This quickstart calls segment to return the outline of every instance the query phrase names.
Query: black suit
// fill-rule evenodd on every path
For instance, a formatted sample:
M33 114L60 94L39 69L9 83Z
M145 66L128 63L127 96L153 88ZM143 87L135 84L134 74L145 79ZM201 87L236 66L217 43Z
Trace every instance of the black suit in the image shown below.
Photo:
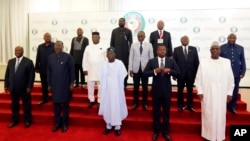
M192 46L188 46L187 60L186 57L185 59L183 48L184 47L180 46L174 49L174 52L173 57L180 69L180 73L181 72L177 79L178 91L178 107L182 108L184 105L183 90L186 83L187 91L187 107L192 107L193 105L193 87L194 81L198 67L199 63L199 59L198 55L197 50L196 48Z
M159 133L160 131L160 127L162 127L162 132L164 135L169 133L169 121L170 105L172 89L171 80L171 75L176 76L178 76L179 72L179 69L175 61L166 57L165 58L165 68L170 68L171 70L169 74L163 74L165 75L159 74L155 75L154 69L159 68L158 57L149 60L149 61L144 71L144 75L149 76L153 76L152 89L153 109L153 129L155 133ZM163 121L162 125L160 125L161 117L161 106L163 110Z
M25 57L23 57L19 64L19 66L15 73L15 70L16 58L9 60L6 70L5 77L5 81L4 85L5 89L9 89L11 97L12 103L11 102L12 116L12 121L14 122L18 122L19 114L19 104L20 96L23 104L24 118L26 122L31 122L31 94L27 92L27 88L28 88L32 89L34 81L35 74L33 62L29 59Z
M37 54L36 58L35 69L37 71L39 71L40 75L41 82L42 86L42 100L44 101L48 101L48 91L47 74L47 70L48 58L50 54L54 53L54 42L49 43L51 44L46 45L46 43L43 43L38 46Z
M169 57L173 56L172 55L172 49L171 34L168 32L163 30L163 43L167 48L167 52L166 56ZM157 30L155 31L153 31L150 35L150 43L151 43L153 47L154 54L155 58L157 55L156 50L157 52L158 39L160 39L159 31Z

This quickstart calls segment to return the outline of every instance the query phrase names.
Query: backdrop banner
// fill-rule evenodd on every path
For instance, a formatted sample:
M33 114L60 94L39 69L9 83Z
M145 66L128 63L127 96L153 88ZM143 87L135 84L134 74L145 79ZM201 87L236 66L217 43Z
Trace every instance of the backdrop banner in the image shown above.
M43 38L43 34L47 32L51 33L53 41L60 40L64 42L64 51L69 53L72 38L76 36L76 31L78 27L83 28L85 37L89 38L90 44L92 41L91 36L91 32L96 31L100 32L101 41L109 47L110 41L111 33L114 28L118 27L118 21L120 17L124 17L126 20L126 26L133 32L133 42L137 42L137 33L141 30L145 31L146 35L146 40L149 41L150 32L157 30L157 24L158 20L162 20L166 23L164 29L171 33L173 48L180 45L180 40L181 36L186 35L190 37L190 45L197 47L200 58L209 57L210 55L209 49L213 41L217 41L221 44L227 43L227 36L231 33L235 33L237 36L237 43L241 45L245 48L245 55L248 70L250 66L250 42L250 13L250 9L228 9L216 10L176 10L154 11L128 11L106 12L91 12L63 13L29 13L29 50L30 57L35 63L35 59L38 45L44 42Z

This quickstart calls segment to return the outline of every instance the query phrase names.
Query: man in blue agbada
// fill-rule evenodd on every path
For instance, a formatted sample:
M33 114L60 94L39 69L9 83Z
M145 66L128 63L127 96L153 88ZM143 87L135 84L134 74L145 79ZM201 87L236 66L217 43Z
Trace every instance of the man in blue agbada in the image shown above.
M55 53L50 55L48 59L47 75L48 87L49 85L48 90L52 92L52 99L54 106L54 112L55 124L53 128L52 129L53 132L57 131L61 126L62 128L62 132L66 132L67 130L68 123L69 119L69 103L72 96L72 92L74 85L74 62L72 57L68 54L64 52L63 51L63 42L59 41L58 40L55 44L54 49L55 49Z

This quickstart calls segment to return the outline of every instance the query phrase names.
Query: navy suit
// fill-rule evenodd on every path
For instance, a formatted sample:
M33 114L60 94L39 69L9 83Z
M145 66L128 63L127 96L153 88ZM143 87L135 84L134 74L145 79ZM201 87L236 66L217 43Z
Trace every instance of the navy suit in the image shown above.
M162 40L163 38L163 43L167 48L167 52L166 56L169 57L173 56L172 55L172 47L171 34L168 32L163 30L163 35ZM158 39L160 39L160 36L158 30L155 31L150 34L150 43L151 43L153 47L154 54L155 58L157 55L156 50L157 52Z
M24 115L24 118L26 122L31 122L31 94L27 92L27 88L31 88L32 90L35 76L35 74L33 62L29 59L25 57L23 57L19 64L19 66L16 71L15 73L15 70L16 58L10 59L7 66L5 76L5 80L4 87L10 91L11 98L12 102L11 104L12 114L12 121L14 122L18 122L19 116L19 111L20 107L19 102L20 98L22 99Z
M154 69L159 68L158 57L153 58L149 60L149 61L144 71L144 75L149 76L153 76L152 89L153 110L153 129L155 133L159 133L160 131L160 127L162 127L162 133L164 134L168 134L169 130L169 116L170 110L171 96L172 90L171 79L170 79L172 75L176 77L179 75L179 69L175 61L172 59L165 57L165 68L170 68L171 70L169 74L165 74L163 75L159 74L155 74ZM163 121L162 125L160 125L161 117L161 106L163 110Z
M185 58L184 52L182 46L177 46L179 47L174 48L173 58L176 62L179 68L180 68L180 72L181 72L177 79L178 91L178 107L182 108L184 105L183 106L184 101L183 94L183 90L186 83L187 93L187 107L192 107L193 105L193 87L194 81L199 64L199 59L198 55L197 50L196 48L192 46L188 46L188 51L187 58Z

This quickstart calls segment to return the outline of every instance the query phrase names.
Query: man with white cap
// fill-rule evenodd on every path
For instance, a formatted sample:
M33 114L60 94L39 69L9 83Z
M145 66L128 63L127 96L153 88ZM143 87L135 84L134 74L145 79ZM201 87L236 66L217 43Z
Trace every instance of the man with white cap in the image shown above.
M225 140L226 116L226 103L230 102L232 98L232 95L234 87L234 79L232 70L230 60L219 56L220 52L220 47L218 42L213 42L210 49L211 57L205 59L201 59L195 80L195 84L198 92L197 94L201 101L202 115L202 137L206 140L216 141L220 141Z

